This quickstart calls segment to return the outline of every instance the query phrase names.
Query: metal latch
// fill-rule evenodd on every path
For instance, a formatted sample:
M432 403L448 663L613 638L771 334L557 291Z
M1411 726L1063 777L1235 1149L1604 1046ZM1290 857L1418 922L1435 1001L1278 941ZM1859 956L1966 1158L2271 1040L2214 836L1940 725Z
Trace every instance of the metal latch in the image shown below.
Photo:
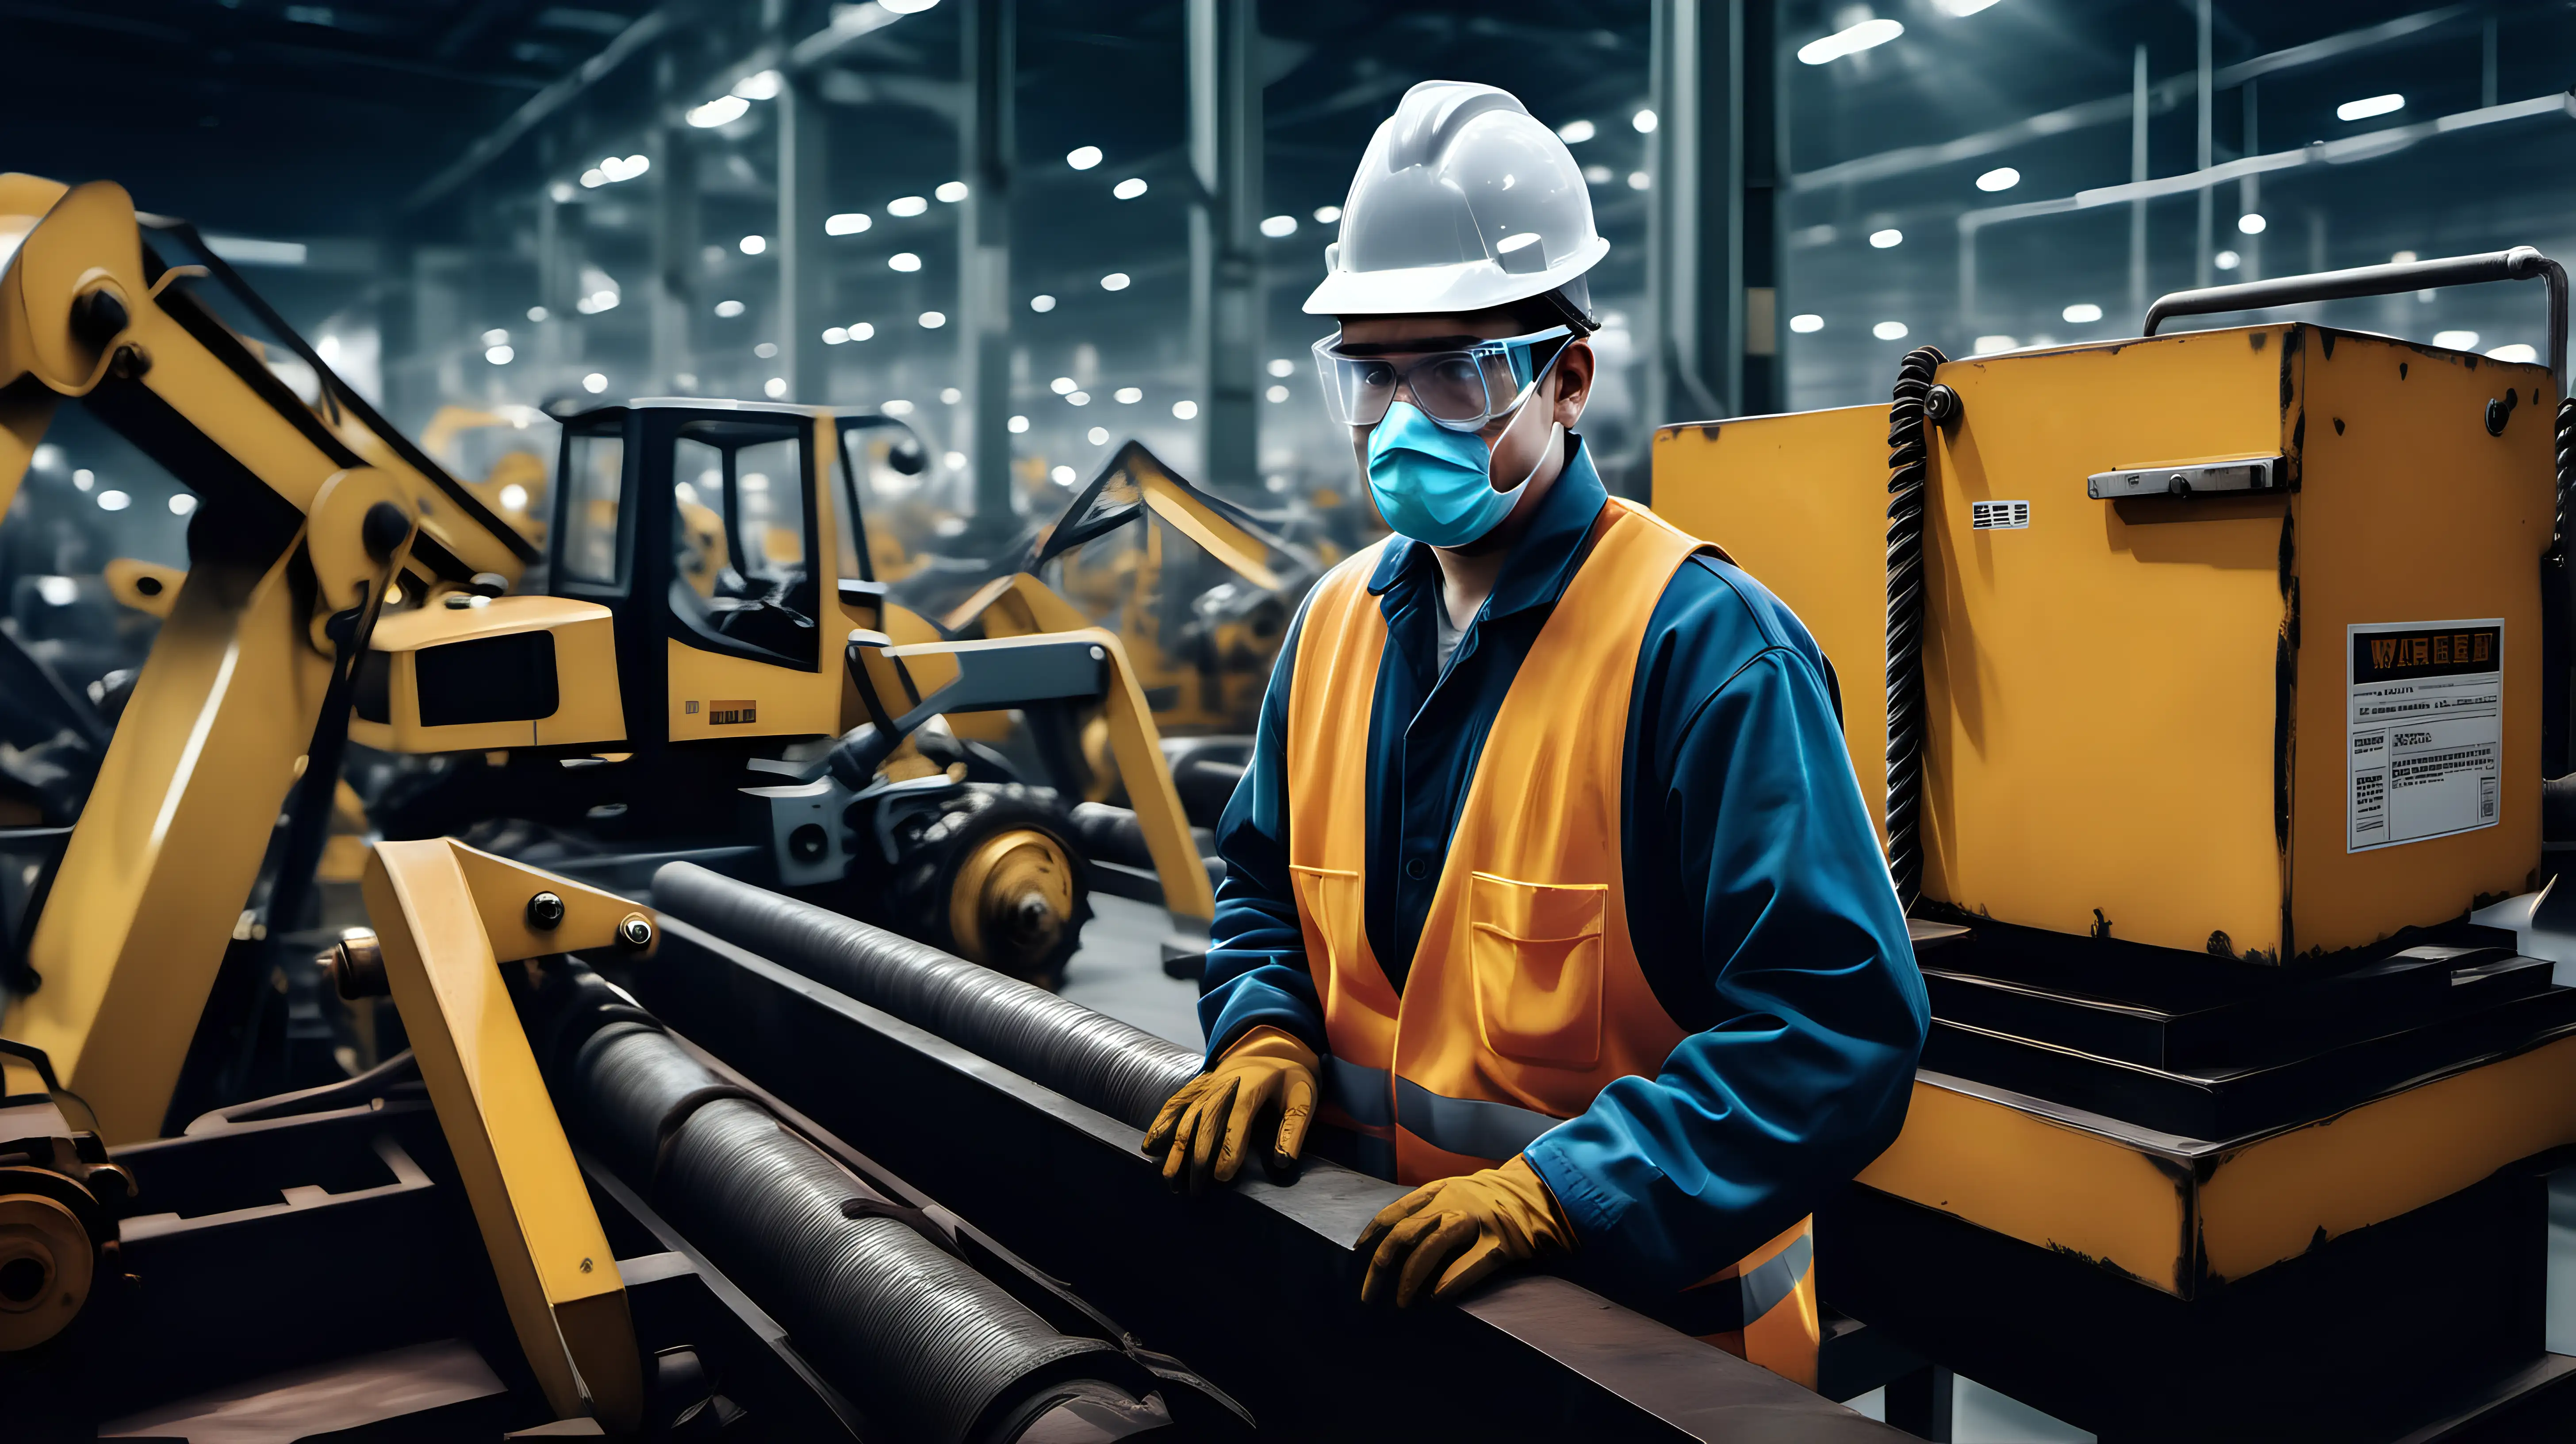
M2087 482L2087 495L2097 500L2141 496L2187 496L2215 493L2265 492L2275 488L2281 457L2273 457L2207 462L2134 470L2117 470L2091 475Z

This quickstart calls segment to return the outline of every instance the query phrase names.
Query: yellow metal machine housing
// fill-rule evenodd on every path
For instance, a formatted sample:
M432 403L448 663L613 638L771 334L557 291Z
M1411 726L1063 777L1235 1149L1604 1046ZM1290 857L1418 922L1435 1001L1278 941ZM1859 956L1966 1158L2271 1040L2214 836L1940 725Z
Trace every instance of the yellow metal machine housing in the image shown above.
M2550 369L2295 322L1949 360L1927 377L1949 393L1923 428L1925 465L1921 914L1967 926L1917 925L1917 950L1937 986L1961 965L1940 949L1989 933L2049 968L2000 989L2071 989L2021 1017L2119 1010L2122 986L2159 967L2202 980L2235 976L2289 1039L2305 1026L2294 1001L2408 962L2407 941L2480 942L2424 931L2539 884L2544 555L2552 543L2554 380ZM2498 1172L2575 1142L2576 1034L2549 998L2533 998L2534 1030L2427 1059L2418 1072L2238 1133L2195 1136L1939 1068L1941 1055L1990 1062L2010 1039L1944 1017L1958 984L1934 987L1935 1036L1900 1139L1862 1174L1854 1198L1889 1197L2033 1248L2027 1257L2082 1263L2177 1302L2135 1317L2228 1319L2231 1298L2283 1297L2338 1268L2320 1246L2492 1192ZM1657 512L1714 542L1798 613L1836 668L1853 764L1885 827L1891 487L1889 407L1877 406L1669 427L1654 442ZM2356 629L2397 624L2424 639L2490 632L2503 685L2493 823L2395 846L2348 848L2352 662ZM2227 1069L2088 1057L2077 1044L2027 1041L2021 1080L2118 1077L2227 1090ZM2265 1044L2258 1029L2248 1079L2303 1062L2296 1043ZM1963 1316L1926 1277L1915 1322ZM1845 1230L1897 1218L1875 1204L1844 1221Z

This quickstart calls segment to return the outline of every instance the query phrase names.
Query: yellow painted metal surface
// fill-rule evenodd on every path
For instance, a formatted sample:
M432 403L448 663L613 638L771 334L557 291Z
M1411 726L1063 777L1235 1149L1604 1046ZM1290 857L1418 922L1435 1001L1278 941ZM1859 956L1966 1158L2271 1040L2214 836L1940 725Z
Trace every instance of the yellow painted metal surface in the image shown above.
M1884 829L1886 728L1885 665L1885 547L1887 406L1876 405L1672 427L1656 433L1652 457L1652 508L1672 524L1724 547L1733 560L1791 608L1814 637L1836 673L1846 740L1873 821Z
M550 1405L560 1416L578 1413L586 1390L593 1410L613 1429L631 1429L640 1421L644 1381L616 1263L500 972L501 966L543 954L609 947L621 920L640 911L624 899L443 839L378 844L363 882L394 998L474 1212L514 1327ZM542 889L563 898L566 915L559 926L540 935L525 921L528 899Z
M2576 1142L2576 1037L2562 1034L2522 1052L2389 1093L2330 1118L2241 1140L2210 1142L2178 1138L1939 1075L1919 1076L1899 1140L1859 1176L1861 1183L2039 1247L2072 1252L2182 1298L2302 1255L2316 1244L2433 1203L2523 1159Z
M33 936L30 959L44 987L13 1001L0 1032L47 1050L65 1084L92 1103L107 1141L125 1143L156 1137L214 977L307 744L327 679L327 660L305 643L287 560L261 574L207 560L190 572L137 680Z
M370 640L371 650L390 656L386 722L352 716L351 739L381 750L418 754L531 746L572 746L611 743L624 739L625 725L615 659L613 614L600 604L547 596L506 596L463 608L448 607L443 599L382 617ZM536 630L553 635L558 699L557 711L542 719L429 726L422 722L416 666L420 652L442 645Z
M186 575L185 569L128 557L118 557L108 561L102 568L102 578L114 599L125 606L158 618L166 618L176 601L177 592ZM0 502L0 511L5 511L5 502Z
M2068 1251L2135 1277L2166 1292L2183 1294L2189 1286L2190 1196L2172 1160L2043 1114L1917 1079L1899 1139L1858 1177L1861 1183L2042 1248Z
M2364 945L2533 885L2539 852L2537 791L2505 786L2497 826L2357 853L2347 851L2347 626L2504 618L2503 777L2538 776L2538 559L2548 540L2553 486L2545 370L2313 326L2271 325L1953 361L1938 370L1962 412L1932 435L1926 547L1924 898L2001 921L2268 962ZM1679 524L1719 542L1801 614L1837 666L1856 766L1875 805L1884 771L1884 711L1861 660L1883 633L1885 455L1866 408L1669 429L1656 441L1656 506ZM2088 475L2210 460L2279 456L2290 484L2275 495L2094 500ZM1978 528L1978 502L2026 502L2027 528ZM2522 400L2501 438L2485 432L2485 404L2511 388Z

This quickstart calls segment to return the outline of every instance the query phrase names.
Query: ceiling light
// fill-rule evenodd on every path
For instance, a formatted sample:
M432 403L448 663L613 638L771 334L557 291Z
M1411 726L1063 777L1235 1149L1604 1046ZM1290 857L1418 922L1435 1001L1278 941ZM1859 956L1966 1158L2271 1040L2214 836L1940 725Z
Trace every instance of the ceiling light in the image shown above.
M2016 168L2007 166L1990 170L1978 176L1974 182L1978 190L1986 192L2000 192L2016 186L2021 181L2021 174Z
M583 188L597 188L608 183L608 177L599 169L595 167L584 171L578 179Z
M917 323L924 329L938 329L946 325L947 319L944 313L934 310L921 312Z
M2447 349L2467 351L2476 349L2480 333L2472 330L2445 330L2436 333L2432 339L2433 345Z
M2104 314L2101 306L2094 303L2074 303L2065 307L2061 314L2064 321L2071 324L2088 324L2099 322Z
M1053 295L1041 293L1032 297L1029 303L1031 311L1041 314L1051 312L1057 306L1057 300Z
M764 394L771 399L782 399L787 395L788 387L784 378L771 377L764 384Z
M1147 182L1140 177L1129 177L1118 182L1113 188L1113 196L1120 200L1130 200L1145 194L1149 188Z
M496 366L509 364L514 358L513 348L507 345L495 345L486 349L484 353L487 362Z
M2526 343L2511 343L2490 349L2485 353L2490 359L2511 363L2535 363L2538 359L2538 353L2535 347Z
M548 319L549 313L547 308L541 305L529 307L526 313L527 319L532 322L542 322Z
M864 232L872 226L872 218L865 212L838 213L827 218L824 227L825 233L830 236L841 236Z
M906 195L894 199L887 204L886 209L890 215L898 217L914 217L922 214L928 209L928 201L917 195Z
M95 483L95 473L87 468L73 470L71 478L77 490L85 493L91 490Z
M2213 264L2217 269L2231 271L2239 268L2242 262L2241 254L2233 250L2221 250L2214 255Z
M1080 406L1087 405L1092 398L1086 391L1076 390L1065 394L1065 399L1069 405Z
M1842 30L1810 42L1798 50L1797 57L1801 62L1812 66L1823 65L1837 59L1885 44L1901 36L1905 30L1900 22L1882 18L1865 20Z
M1893 248L1901 244L1904 238L1901 230L1894 228L1886 228L1873 232L1868 238L1868 242L1871 247L1879 249Z
M1608 165L1595 164L1584 167L1582 174L1588 183L1598 185L1609 183L1613 178L1614 173Z
M2391 259L2392 263L2411 263L2416 261L2420 258L2414 250L2400 250L2393 253Z
M967 198L969 191L967 184L959 179L940 184L933 193L938 200L944 203L958 203Z
M2240 216L2236 225L2240 232L2247 235L2258 235L2264 232L2268 223L2263 214L2250 212Z
M1317 208L1313 213L1314 220L1320 224L1336 224L1342 219L1342 210L1339 206L1328 205Z
M1103 162L1104 154L1099 146L1085 145L1067 152L1065 159L1068 166L1078 171L1090 170Z
M1570 145L1586 142L1594 138L1598 131L1594 122L1588 119L1575 119L1559 127L1557 132L1561 140Z
M737 245L742 254L756 256L764 253L767 246L766 238L761 235L754 234L741 237Z
M1108 441L1110 434L1107 428L1096 426L1089 429L1086 435L1086 439L1095 446L1104 444Z
M1890 320L1877 323L1873 326L1873 336L1883 341L1902 340L1909 334L1908 328L1903 322Z
M2017 339L2009 335L1997 334L1978 335L1974 340L1972 349L1974 354L1982 355L2015 349L2018 344Z
M592 372L584 376L582 383L584 390L593 394L604 393L608 385L608 380L603 373Z
M1190 400L1182 400L1174 402L1171 409L1174 418L1186 421L1194 419L1198 413L1198 408L1195 402Z
M900 16L920 13L933 9L940 0L877 0L881 7L890 13Z
M951 450L943 454L944 465L951 470L961 470L967 465L967 457L963 452Z
M1102 277L1100 283L1102 289L1114 292L1127 289L1131 283L1131 279L1126 273L1114 272Z
M481 339L485 346L494 346L506 344L510 341L508 330L500 328L494 328L483 333Z
M1823 316L1812 313L1803 313L1791 317L1789 323L1790 331L1800 334L1810 334L1822 330L1825 324Z
M1629 173L1626 179L1630 189L1642 191L1648 189L1651 184L1651 177L1648 172L1641 170Z
M198 498L192 493L182 491L170 496L167 501L168 508L173 515L183 517L190 515L197 508ZM524 490L514 484L504 489L503 497L506 503L509 491L522 491L523 501L517 505L524 506Z
M742 98L728 95L692 108L685 113L686 123L697 128L712 128L721 126L741 118L749 110L749 103Z
M1274 403L1286 402L1290 397L1290 389L1284 385L1275 384L1267 388L1265 395L1267 400Z
M1998 0L1936 0L1937 6L1945 13L1955 18L1963 18L1979 13L1995 4Z
M779 349L775 343L765 341L754 346L754 354L761 359L772 359L778 355Z
M1294 216L1282 214L1264 218L1260 223L1260 229L1263 235L1270 238L1283 238L1291 235L1296 231L1298 224Z
M872 323L862 322L851 325L848 334L850 340L856 342L868 341L875 335L875 329Z
M2337 119L2347 122L2354 122L2394 112L2404 107L2405 99L2402 94L2390 93L2342 103L2336 109Z
M954 405L959 404L963 398L963 393L960 388L952 386L941 389L940 398L943 404Z
M1050 388L1056 395L1066 395L1079 388L1079 383L1069 376L1059 376L1050 382Z
M844 345L850 338L847 327L834 326L825 329L820 336L825 345Z
M1121 404L1135 404L1141 402L1143 394L1141 388L1131 386L1118 388L1113 394L1114 400Z
M1007 424L1007 430L1014 434L1024 434L1030 429L1030 419L1024 415L1014 415L1009 418Z
M735 318L744 314L745 306L743 302L733 299L718 301L713 310L717 318L728 319Z
M1295 363L1287 358L1275 358L1266 364L1268 373L1274 377L1285 378L1295 373Z
M775 98L780 92L783 82L780 72L774 69L767 69L744 77L731 88L731 94L747 101L761 101Z
M109 489L98 494L96 500L100 510L112 512L124 510L131 504L131 497L123 490Z
M1078 474L1070 465L1058 465L1050 470L1050 477L1057 485L1070 487L1078 481Z
M887 263L890 269L907 273L920 271L922 264L921 258L914 252L896 252L888 258Z
M915 409L909 400L899 399L891 399L882 403L879 409L883 414L900 417L911 415Z

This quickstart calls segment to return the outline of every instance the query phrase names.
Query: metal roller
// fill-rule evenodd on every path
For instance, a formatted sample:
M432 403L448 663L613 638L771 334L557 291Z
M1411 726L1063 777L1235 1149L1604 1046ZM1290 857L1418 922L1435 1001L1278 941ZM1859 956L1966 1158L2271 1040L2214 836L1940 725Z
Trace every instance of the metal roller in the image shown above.
M1139 1417L1155 1382L1108 1341L1062 1334L787 1127L758 1102L713 1075L622 997L576 966L554 969L543 1003L558 1095L578 1132L720 1267L790 1329L798 1346L891 1438L1004 1444L1067 1401L1105 1401Z
M1137 1127L1147 1127L1164 1101L1203 1069L1200 1054L1045 991L895 934L687 863L671 863L654 874L653 896L658 909L990 1059L1029 1079Z

